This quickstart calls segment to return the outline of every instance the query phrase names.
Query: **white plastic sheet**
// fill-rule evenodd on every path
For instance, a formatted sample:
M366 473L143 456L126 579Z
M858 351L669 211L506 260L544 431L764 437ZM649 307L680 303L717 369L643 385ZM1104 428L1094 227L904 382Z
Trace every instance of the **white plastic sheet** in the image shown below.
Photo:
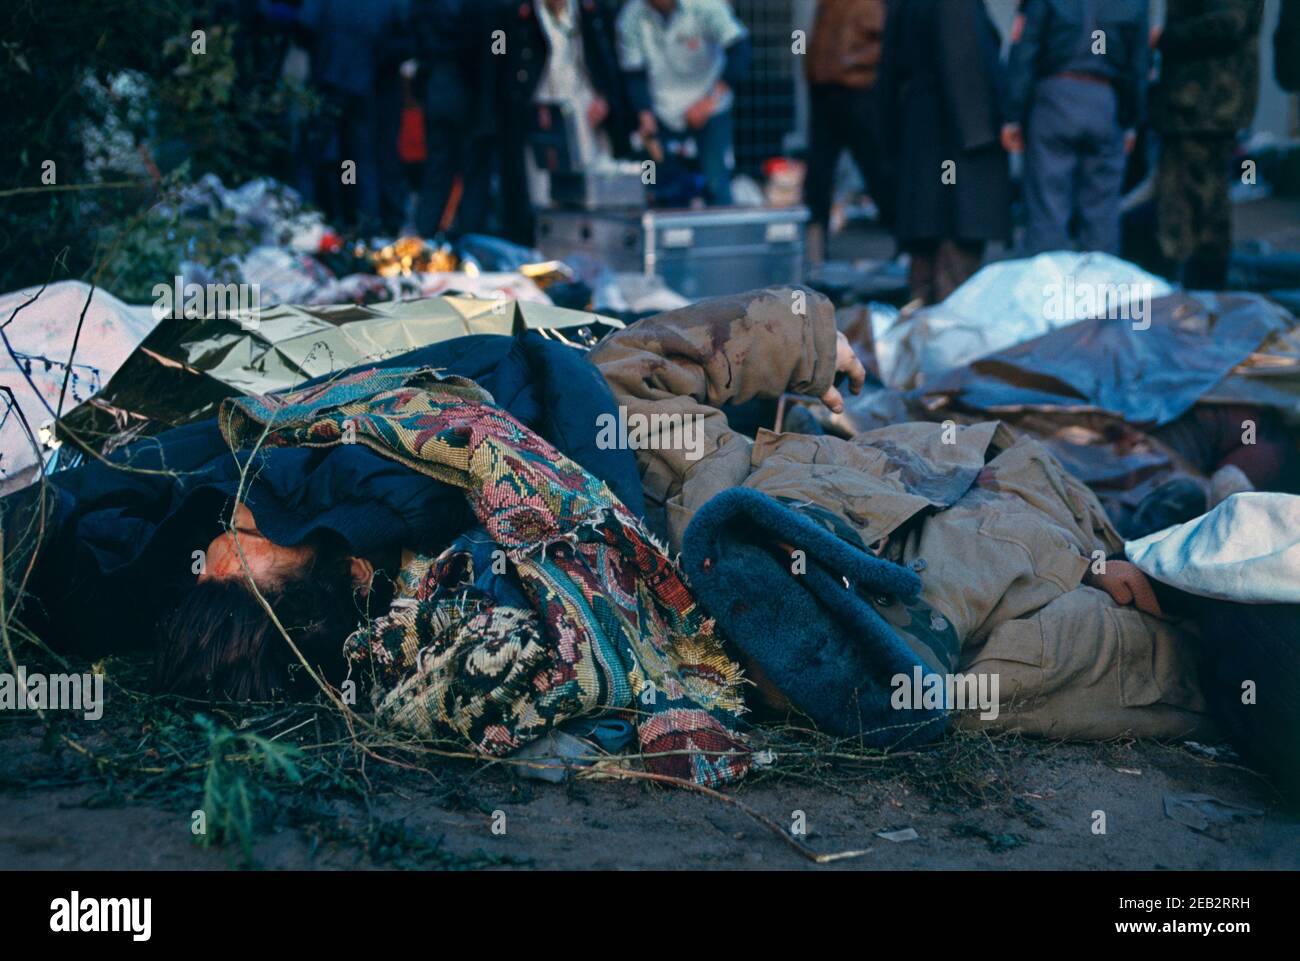
M0 383L13 392L13 398L39 443L41 431L53 423L66 375L68 384L62 407L65 414L97 392L156 325L150 306L131 306L100 289L91 294L90 285L79 281L62 281L40 290L39 285L0 296L0 325L5 325L0 343ZM41 462L7 394L0 393L0 495L32 481ZM70 373L67 367L83 308L85 316Z
M1280 493L1253 492L1231 495L1206 515L1126 544L1127 558L1152 578L1197 595L1245 603L1300 603L1300 496Z
M1137 306L1136 297L1146 303L1172 292L1172 287L1160 278L1118 258L1104 254L1061 251L1042 254L1031 258L996 262L981 269L942 303L902 316L894 309L872 304L871 313L873 335L881 377L890 388L909 389L946 370L1087 318L1112 315L1128 317Z

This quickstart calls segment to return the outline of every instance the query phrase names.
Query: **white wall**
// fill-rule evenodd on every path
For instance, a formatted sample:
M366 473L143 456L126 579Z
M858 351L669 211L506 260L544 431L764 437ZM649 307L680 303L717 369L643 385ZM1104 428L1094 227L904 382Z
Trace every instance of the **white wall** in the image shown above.
M1277 84L1274 75L1273 38L1281 8L1281 0L1266 0L1265 20L1261 36L1261 71L1260 96L1256 113L1254 129L1258 131L1267 131L1284 138L1300 135L1300 125L1297 121L1298 96L1283 91Z

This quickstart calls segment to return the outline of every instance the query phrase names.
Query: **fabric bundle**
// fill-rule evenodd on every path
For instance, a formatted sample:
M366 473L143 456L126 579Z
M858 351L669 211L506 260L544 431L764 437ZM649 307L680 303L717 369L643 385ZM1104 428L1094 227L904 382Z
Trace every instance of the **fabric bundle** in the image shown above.
M607 486L503 411L475 383L459 378L441 378L431 370L393 369L367 372L290 394L233 399L222 405L221 428L231 446L324 446L355 442L463 490L482 528L463 537L437 558L408 561L392 611L349 640L347 652L354 666L368 666L377 683L379 718L423 736L460 736L486 755L505 756L567 719L612 710L634 711L642 756L649 770L714 785L736 780L748 769L751 754L737 730L742 707L740 668L725 655L720 639L661 547Z

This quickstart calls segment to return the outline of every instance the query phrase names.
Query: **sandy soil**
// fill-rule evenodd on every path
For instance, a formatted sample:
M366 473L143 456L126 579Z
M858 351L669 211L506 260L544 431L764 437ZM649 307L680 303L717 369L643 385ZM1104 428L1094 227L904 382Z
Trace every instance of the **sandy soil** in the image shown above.
M640 783L582 780L561 785L519 780L496 768L481 769L449 795L444 785L414 781L373 796L373 816L396 821L461 858L495 857L520 866L551 869L1021 869L1295 869L1300 866L1300 817L1281 808L1268 782L1246 769L1206 758L1183 746L1148 744L1075 745L1021 743L983 751L967 773L970 789L989 798L955 796L909 776L832 777L817 785L768 773L730 793L748 806L789 830L797 810L805 813L805 847L820 853L867 848L866 855L825 866L813 865L760 824L730 805L685 791ZM133 803L114 797L97 777L70 786L42 787L57 765L31 735L0 739L0 868L48 869L175 868L219 869L239 864L238 851L201 849L190 832L190 804ZM314 843L309 831L271 826L255 842L256 864L268 869L373 867L375 861L355 844ZM1261 814L1200 833L1164 815L1163 797L1190 791L1259 809ZM916 830L917 840L893 843L875 832L906 827ZM1105 811L1106 834L1093 833L1096 811ZM363 816L349 805L335 805L344 820ZM504 812L504 833L492 833L495 811Z

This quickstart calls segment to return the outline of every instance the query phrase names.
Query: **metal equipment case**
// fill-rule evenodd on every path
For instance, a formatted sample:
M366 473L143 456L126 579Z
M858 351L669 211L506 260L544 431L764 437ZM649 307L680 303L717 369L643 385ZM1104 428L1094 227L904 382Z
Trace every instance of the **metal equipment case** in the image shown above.
M549 258L560 259L575 253L584 253L604 262L617 272L634 272L660 276L669 287L691 299L723 295L776 284L798 283L803 280L805 226L809 216L806 207L708 208L698 210L598 211L546 210L537 213L537 247Z

